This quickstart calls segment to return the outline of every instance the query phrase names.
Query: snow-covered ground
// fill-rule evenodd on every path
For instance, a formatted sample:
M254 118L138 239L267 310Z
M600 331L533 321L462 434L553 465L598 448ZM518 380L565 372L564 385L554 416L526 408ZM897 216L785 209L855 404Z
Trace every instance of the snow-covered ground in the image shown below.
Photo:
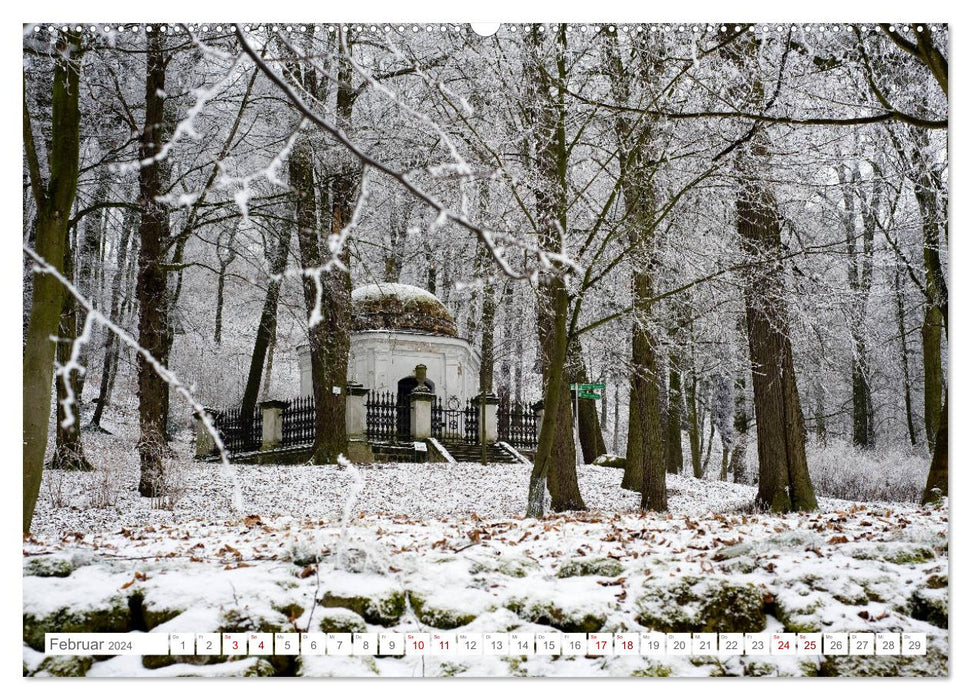
M947 673L947 508L823 500L818 513L777 516L751 513L752 487L681 477L669 478L670 514L640 514L637 495L620 489L620 470L590 466L580 468L580 487L590 511L524 520L527 465L383 465L358 469L363 485L341 524L356 472L338 467L240 466L237 475L246 504L243 515L230 512L230 485L215 466L178 461L183 494L172 510L156 509L134 493L138 469L134 455L115 459L115 491L107 494L100 474L46 474L32 537L24 542L24 673L86 673L90 676L294 674L410 676L469 675L617 676L648 675L941 675ZM36 651L45 631L91 630L109 631L299 631L553 631L906 631L927 632L930 651L926 657L605 657L306 658L289 660L118 657L63 664ZM110 508L90 507L97 500L115 500Z

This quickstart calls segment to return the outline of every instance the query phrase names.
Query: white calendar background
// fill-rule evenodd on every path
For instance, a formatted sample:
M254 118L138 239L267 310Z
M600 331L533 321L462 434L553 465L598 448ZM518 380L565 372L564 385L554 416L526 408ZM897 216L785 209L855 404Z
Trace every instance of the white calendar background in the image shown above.
M585 656L592 657L618 655L635 656L808 656L829 655L924 656L927 649L926 634L905 632L793 633L668 633L655 632L583 633L515 632L477 633L435 632L330 633L242 633L46 634L46 653L54 655L83 655L101 652L122 655L186 655L261 656L280 655L331 656Z

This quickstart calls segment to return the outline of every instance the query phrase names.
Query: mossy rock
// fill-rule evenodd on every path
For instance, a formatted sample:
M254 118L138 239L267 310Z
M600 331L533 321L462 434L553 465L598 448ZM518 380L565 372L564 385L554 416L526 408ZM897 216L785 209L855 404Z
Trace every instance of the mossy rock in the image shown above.
M275 605L272 607L289 620L295 620L304 614L304 607L294 602L278 605L280 606Z
M926 583L927 588L932 589L940 589L948 587L948 576L945 574L932 574L927 578Z
M586 557L571 560L562 566L557 573L557 578L564 578L584 576L596 576L614 578L620 576L624 570L623 565L616 560L599 557Z
M648 628L663 632L706 632L741 633L758 631L765 628L765 618L763 596L753 584L737 584L726 579L707 581L690 576L685 576L671 583L660 583L649 581L645 583L646 592L635 601L638 622Z
M60 677L81 677L85 676L92 666L94 662L94 658L90 656L49 656L43 660L34 675L37 675L45 672L51 676Z
M322 613L319 624L320 631L326 633L361 633L366 632L367 627L365 621L359 614L347 609L333 608L335 609L325 609Z
M946 588L925 590L919 589L914 591L909 600L910 604L910 616L918 620L922 620L942 629L947 629L949 624L948 615L948 592Z
M45 648L45 633L120 633L130 631L130 611L127 597L117 595L105 601L97 608L77 610L67 608L62 608L46 616L37 617L29 613L23 614L23 639L31 648L43 652Z
M159 604L151 598L146 600L144 592L140 590L133 590L129 597L129 605L132 628L142 630L149 631L162 624L182 614L185 610L169 608Z
M162 668L176 664L186 664L202 666L221 661L219 657L215 656L201 655L143 655L141 658L143 668L152 670Z
M507 602L506 607L523 619L538 624L548 626L567 633L591 633L601 631L606 621L606 614L594 611L574 610L564 610L551 601L536 600L519 598Z
M870 599L866 590L860 582L851 578L852 579L843 579L839 588L831 593L834 599L845 605L854 606L863 606L867 604Z
M273 665L267 659L259 658L241 674L244 677L271 677L276 675L276 670Z
M523 578L533 572L538 570L538 565L534 561L519 557L502 557L493 562L480 561L474 562L470 568L470 573L475 574L496 572L514 578Z
M409 597L413 609L417 617L423 624L433 628L447 630L464 626L474 621L477 615L468 611L463 611L431 604L418 594L410 593Z
M77 568L71 560L62 556L47 556L45 557L36 557L28 560L24 566L23 576L51 577L66 578Z
M258 615L252 615L247 610L230 609L223 613L217 632L221 634L226 633L260 632L267 633L274 633L287 631L282 624L282 621L272 621Z
M741 585L723 581L709 592L699 611L699 628L695 631L722 633L744 633L764 630L766 624L763 595L753 584Z
M925 563L933 560L937 556L930 546L907 543L898 543L892 544L881 543L871 546L855 548L851 553L852 557L862 560L879 560L900 565Z
M626 457L617 455L606 454L598 456L592 464L611 468L624 469L626 468Z
M775 616L783 625L785 632L792 633L814 633L822 631L822 621L819 614L824 607L824 601L820 595L812 595L801 596L788 592L785 596L777 595L774 602L773 612Z
M943 677L948 675L947 657L937 649L930 647L927 656L921 657L895 656L821 656L818 672L818 676L836 677Z
M335 608L346 608L360 615L367 623L388 627L396 625L406 610L404 593L400 591L389 591L372 597L366 596L345 595L328 592L324 594L320 602L324 607Z
M638 597L634 604L637 622L649 629L667 633L680 632L691 632L697 627L698 611L701 601L700 597L691 589L700 579L688 575L672 582L659 583L649 580L645 582L645 593Z
M743 675L747 677L763 677L778 676L778 668L768 663L756 661L744 664L744 671Z
M455 677L469 670L469 666L463 664L446 661L442 663L439 668L439 677Z
M670 677L672 673L672 669L669 667L661 664L649 663L644 667L636 669L630 673L631 677Z

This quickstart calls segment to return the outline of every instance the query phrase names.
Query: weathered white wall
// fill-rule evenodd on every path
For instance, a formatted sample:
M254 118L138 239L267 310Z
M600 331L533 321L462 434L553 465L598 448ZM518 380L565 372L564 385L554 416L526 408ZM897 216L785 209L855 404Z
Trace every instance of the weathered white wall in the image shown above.
M478 394L479 354L463 339L395 331L369 331L352 334L348 373L348 380L360 383L371 390L396 392L398 380L413 374L416 365L425 364L428 368L427 376L435 384L435 394L444 401L455 395L462 402ZM300 378L300 395L305 396L312 394L309 347L305 345L299 348Z

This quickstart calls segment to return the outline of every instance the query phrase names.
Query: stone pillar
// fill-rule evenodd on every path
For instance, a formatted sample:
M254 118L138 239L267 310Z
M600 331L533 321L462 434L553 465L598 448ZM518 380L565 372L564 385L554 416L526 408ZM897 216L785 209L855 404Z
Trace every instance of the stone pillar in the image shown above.
M483 398L481 394L475 398L475 403L479 418L479 444L481 445L484 438L485 444L492 444L498 441L498 425L497 414L499 401L498 397L491 393L485 395L484 399L485 403L485 422L482 421L482 404Z
M206 427L199 412L193 414L196 421L196 458L203 458L212 455L216 450L216 445L212 435ZM209 407L203 407L204 412L208 415L211 423L215 423L213 417L216 410Z
M418 384L410 393L411 417L410 415L411 435L414 440L423 440L431 436L431 408L434 395L425 382L427 375L427 369L426 365L418 364L415 369L415 374Z
M544 412L544 404L542 400L539 400L532 405L532 409L536 416L536 428L537 442L542 429L542 427Z
M261 450L269 450L277 448L282 444L283 436L283 411L288 403L281 400L268 400L259 403L262 414L262 443Z
M365 401L368 391L364 386L356 382L348 382L346 389L346 396L345 419L348 439L363 438L366 433L366 410Z

